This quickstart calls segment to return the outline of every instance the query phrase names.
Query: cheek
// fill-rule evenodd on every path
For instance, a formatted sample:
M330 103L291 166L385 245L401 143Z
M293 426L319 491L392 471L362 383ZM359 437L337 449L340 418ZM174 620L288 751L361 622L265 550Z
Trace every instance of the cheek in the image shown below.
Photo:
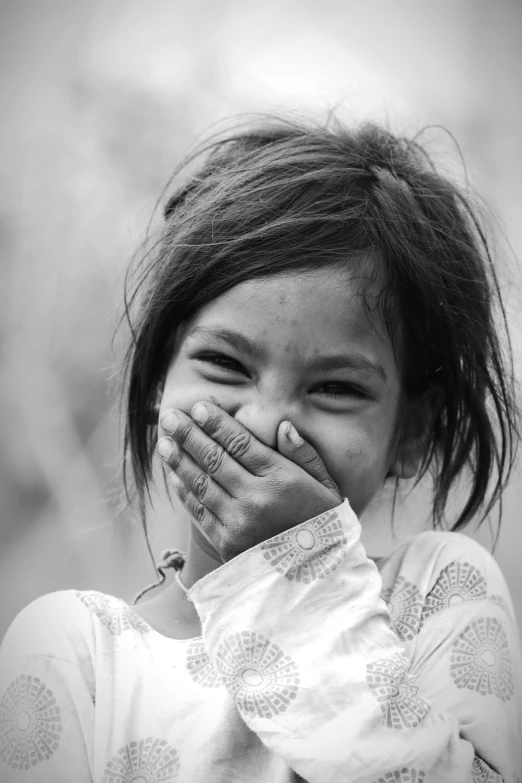
M360 514L380 489L388 472L391 455L391 437L383 436L382 430L372 431L363 431L357 427L336 428L322 451L321 455L330 474L336 483L343 497L347 497L356 514Z
M341 483L345 483L351 479L353 482L353 477L365 475L371 469L373 464L377 461L375 451L371 444L358 433L347 433L343 440L335 445L338 447L334 449L330 447L329 451L328 460L331 464L331 472Z
M196 377L189 366L181 362L175 362L170 368L166 377L160 404L161 411L171 408L177 408L189 414L193 405L200 400L208 399L209 395L208 385L200 377Z

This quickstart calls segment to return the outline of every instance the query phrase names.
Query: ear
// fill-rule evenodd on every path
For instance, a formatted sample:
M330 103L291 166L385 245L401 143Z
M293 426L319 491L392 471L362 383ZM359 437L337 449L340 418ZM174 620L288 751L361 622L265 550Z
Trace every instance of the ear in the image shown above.
M408 400L403 404L405 408L402 415L401 428L392 462L389 469L388 476L393 476L404 479L411 479L417 475L423 458L427 450L433 425L441 409L444 399L444 393L441 386L432 384L427 391L417 397Z

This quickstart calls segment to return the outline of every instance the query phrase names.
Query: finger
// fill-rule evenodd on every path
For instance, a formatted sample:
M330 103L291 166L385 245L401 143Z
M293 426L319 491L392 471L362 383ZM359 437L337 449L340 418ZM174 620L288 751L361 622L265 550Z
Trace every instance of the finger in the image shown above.
M261 442L239 422L222 409L208 402L200 402L195 404L191 411L192 418L199 424L200 428L210 435L215 442L219 443L230 456L250 473L261 478L274 469L274 451Z
M288 421L283 421L279 426L277 438L278 446L278 451L284 456L299 466L314 478L337 495L342 500L338 487L330 475L320 456L311 444L307 443L298 433L294 426Z
M181 448L232 497L236 497L238 493L245 491L246 483L253 478L250 473L228 454L225 449L204 432L199 425L186 414L178 409L169 409L161 414L160 425Z
M184 451L171 439L167 437L163 437L158 441L157 450L166 465L173 471L169 477L170 484L175 488L176 484L175 478L182 482L184 486L218 518L222 519L225 511L229 504L231 499L224 489L214 481L210 475L206 472Z
M185 486L181 483L176 491L182 503L201 531L214 547L219 551L221 539L221 530L223 526L219 519Z

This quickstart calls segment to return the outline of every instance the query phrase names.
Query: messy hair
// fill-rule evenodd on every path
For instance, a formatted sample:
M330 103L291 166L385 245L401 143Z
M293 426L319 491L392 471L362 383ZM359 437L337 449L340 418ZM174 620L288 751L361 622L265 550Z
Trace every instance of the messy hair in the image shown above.
M512 356L503 302L485 231L468 196L448 177L440 174L418 140L397 136L373 122L349 127L338 121L316 124L270 117L218 134L201 144L179 165L162 198L163 224L136 257L125 283L125 311L132 335L125 359L124 479L128 498L137 493L143 523L152 479L152 464L157 435L157 402L180 327L201 308L244 281L285 273L289 274L339 265L362 273L362 259L374 258L379 290L368 306L383 319L394 347L400 334L403 393L412 399L436 387L441 393L417 481L430 471L433 478L433 524L458 531L474 519L482 523L499 499L513 467L519 431L515 400ZM444 519L450 489L467 470L467 495L454 520Z

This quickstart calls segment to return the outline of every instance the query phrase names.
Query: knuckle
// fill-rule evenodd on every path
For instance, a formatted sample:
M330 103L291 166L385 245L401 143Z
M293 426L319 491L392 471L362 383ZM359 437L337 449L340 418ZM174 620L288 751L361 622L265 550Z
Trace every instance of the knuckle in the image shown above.
M248 507L250 511L255 517L259 514L266 509L267 504L266 495L259 493L253 492L249 494L248 503Z
M324 472L324 468L322 460L316 454L312 453L304 457L303 462L303 466L307 472L314 471L315 475L320 475Z
M235 459L240 458L248 451L251 445L251 436L246 432L234 433L227 443L226 449L231 456Z
M203 523L205 519L206 510L204 505L194 498L191 498L190 506L190 510L194 517L198 523Z
M185 443L189 438L192 432L192 428L191 424L187 424L181 423L178 428L176 432L176 437L180 443Z
M223 449L217 445L212 445L206 449L203 455L203 462L206 469L210 474L216 473L222 464L224 453Z
M317 453L314 449L308 448L302 454L302 461L306 464L313 465L320 464L321 461Z
M204 475L199 475L195 480L193 484L193 490L196 497L203 500L208 489L208 476Z
M205 424L205 429L207 433L213 437L218 436L225 434L226 430L226 425L221 416L219 415L210 415Z

